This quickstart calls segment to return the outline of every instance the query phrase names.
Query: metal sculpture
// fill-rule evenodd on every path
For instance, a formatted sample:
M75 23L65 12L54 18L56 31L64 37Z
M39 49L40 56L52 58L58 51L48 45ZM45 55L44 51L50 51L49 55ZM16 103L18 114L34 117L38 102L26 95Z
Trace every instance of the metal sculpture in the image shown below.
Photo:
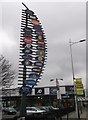
M32 88L38 83L41 78L43 72L45 67L45 63L47 58L46 53L47 55L47 43L44 31L40 22L34 12L28 9L28 7L23 3L21 3L25 6L26 10L22 9L22 14L21 27L20 44L20 56L19 60L20 58L19 65L19 81L18 79L19 83L17 84L22 85L19 90L20 94L25 94L27 95L31 93L32 92Z

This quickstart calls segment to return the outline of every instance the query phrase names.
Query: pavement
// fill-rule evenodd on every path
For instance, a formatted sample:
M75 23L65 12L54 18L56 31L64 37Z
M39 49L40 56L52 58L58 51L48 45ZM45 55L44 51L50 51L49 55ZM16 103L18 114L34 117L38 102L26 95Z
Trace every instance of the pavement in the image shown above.
M62 117L62 120L76 120L77 119L78 120L76 111L70 113L69 114ZM88 114L87 113L88 109L87 111L88 108L84 108L83 110L79 112L80 114L80 120L88 120Z

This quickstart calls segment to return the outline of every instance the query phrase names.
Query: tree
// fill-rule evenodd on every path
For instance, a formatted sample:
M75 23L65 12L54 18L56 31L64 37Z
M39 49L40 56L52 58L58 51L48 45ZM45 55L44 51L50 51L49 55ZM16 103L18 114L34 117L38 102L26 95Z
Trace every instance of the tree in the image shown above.
M6 89L10 88L13 84L14 78L16 77L16 73L15 70L12 69L12 64L8 61L10 60L7 60L2 54L0 57L0 84L1 86L0 87L2 87L2 92L5 88Z

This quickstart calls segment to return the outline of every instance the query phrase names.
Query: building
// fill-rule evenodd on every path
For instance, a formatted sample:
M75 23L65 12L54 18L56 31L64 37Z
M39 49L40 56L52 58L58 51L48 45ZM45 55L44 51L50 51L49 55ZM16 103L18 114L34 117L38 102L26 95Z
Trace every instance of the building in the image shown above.
M57 107L69 107L72 109L70 110L75 110L75 103L74 90L74 86L72 85L68 85L70 86L60 86L60 92L61 98L57 99L58 95L57 97L57 90L56 86L40 87L33 88L32 93L33 94L28 94L26 97L26 105L29 106L40 106L51 105ZM7 92L8 93L7 95L3 94L2 97L2 102L4 107L8 106L12 106L18 108L16 109L20 109L21 101L21 95L19 93L19 88L16 88L12 89L8 89L3 91L3 93Z

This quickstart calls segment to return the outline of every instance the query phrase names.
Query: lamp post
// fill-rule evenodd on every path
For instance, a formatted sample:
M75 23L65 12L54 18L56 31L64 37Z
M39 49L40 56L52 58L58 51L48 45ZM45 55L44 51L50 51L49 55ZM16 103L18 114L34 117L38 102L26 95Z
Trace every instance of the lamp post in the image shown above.
M75 98L75 102L76 108L77 118L80 119L80 117L78 105L77 97L75 85L74 81L75 77L74 70L73 60L72 51L72 46L75 44L86 41L86 39L83 39L76 42L71 42L71 38L69 41L70 49L71 61L72 69L72 73L74 86Z
M55 78L57 79L52 79L50 80L51 82L56 80L56 84L57 92L57 99L61 99L60 91L59 80L63 81L62 80L64 79L60 78L62 79Z
M57 79L52 79L49 81L53 82L51 81L56 81L56 85L57 93L57 100L59 100L59 109L61 112L60 105L61 94L60 91L59 80L63 81L62 77L61 79L55 78ZM62 117L59 111L59 114L60 120L62 120Z

